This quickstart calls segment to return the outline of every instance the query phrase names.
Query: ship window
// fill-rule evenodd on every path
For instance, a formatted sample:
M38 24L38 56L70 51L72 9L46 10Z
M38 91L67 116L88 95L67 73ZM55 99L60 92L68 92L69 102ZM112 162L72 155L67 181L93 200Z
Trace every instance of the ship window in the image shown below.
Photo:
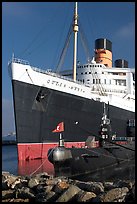
M135 119L129 119L128 122L128 126L133 127L135 127Z
M94 73L97 74L97 72Z
M84 73L87 74L87 72Z
M93 79L93 84L95 84L95 79Z
M106 84L106 79L104 79L104 84Z
M91 72L88 73L91 74Z
M104 74L104 72L101 73Z
M83 78L83 82L84 84L84 80Z
M82 73L81 73L82 75L84 74Z

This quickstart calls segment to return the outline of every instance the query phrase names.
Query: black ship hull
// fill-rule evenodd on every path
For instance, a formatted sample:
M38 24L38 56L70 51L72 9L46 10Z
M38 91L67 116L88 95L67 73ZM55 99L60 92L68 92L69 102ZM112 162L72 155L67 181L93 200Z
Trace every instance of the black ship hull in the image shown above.
M102 102L77 96L63 92L58 91L35 85L12 80L13 91L14 105L15 118L16 130L18 149L18 156L19 160L24 160L34 158L41 158L46 157L48 149L52 147L57 145L59 138L58 133L52 133L52 131L56 126L59 122L63 121L65 125L65 129L64 136L67 147L83 145L86 140L88 136L97 135L102 115L102 110L103 104ZM127 120L136 118L133 112L110 105L109 110L110 120L114 122L112 124L112 128L118 134L116 135L122 137L126 136L126 132ZM75 122L79 123L77 126Z

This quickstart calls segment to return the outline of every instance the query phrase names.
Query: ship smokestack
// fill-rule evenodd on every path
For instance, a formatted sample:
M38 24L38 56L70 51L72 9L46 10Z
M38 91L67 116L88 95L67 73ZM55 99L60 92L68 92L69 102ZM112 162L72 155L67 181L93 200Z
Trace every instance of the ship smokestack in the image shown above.
M128 68L128 61L127 61L123 59L119 59L115 60L115 67L120 68Z
M96 39L95 42L95 59L96 63L100 63L105 65L106 67L110 67L111 69L112 65L112 42L110 40L102 38L98 39Z

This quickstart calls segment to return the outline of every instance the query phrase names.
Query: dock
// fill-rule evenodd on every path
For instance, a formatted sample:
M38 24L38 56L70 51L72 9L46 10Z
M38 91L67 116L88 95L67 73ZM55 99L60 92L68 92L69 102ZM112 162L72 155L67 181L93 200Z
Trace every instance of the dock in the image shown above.
M3 136L2 139L2 145L16 145L17 143L16 139L16 135L6 135L8 136Z
M14 145L18 143L15 141L2 141L2 145Z

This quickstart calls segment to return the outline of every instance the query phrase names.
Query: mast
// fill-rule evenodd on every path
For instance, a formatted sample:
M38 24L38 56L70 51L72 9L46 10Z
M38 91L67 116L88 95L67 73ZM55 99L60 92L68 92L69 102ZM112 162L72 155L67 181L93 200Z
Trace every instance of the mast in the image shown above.
M74 33L74 48L73 63L73 80L76 81L76 69L77 55L77 39L78 25L78 19L77 6L77 2L75 2L74 17L73 31Z

